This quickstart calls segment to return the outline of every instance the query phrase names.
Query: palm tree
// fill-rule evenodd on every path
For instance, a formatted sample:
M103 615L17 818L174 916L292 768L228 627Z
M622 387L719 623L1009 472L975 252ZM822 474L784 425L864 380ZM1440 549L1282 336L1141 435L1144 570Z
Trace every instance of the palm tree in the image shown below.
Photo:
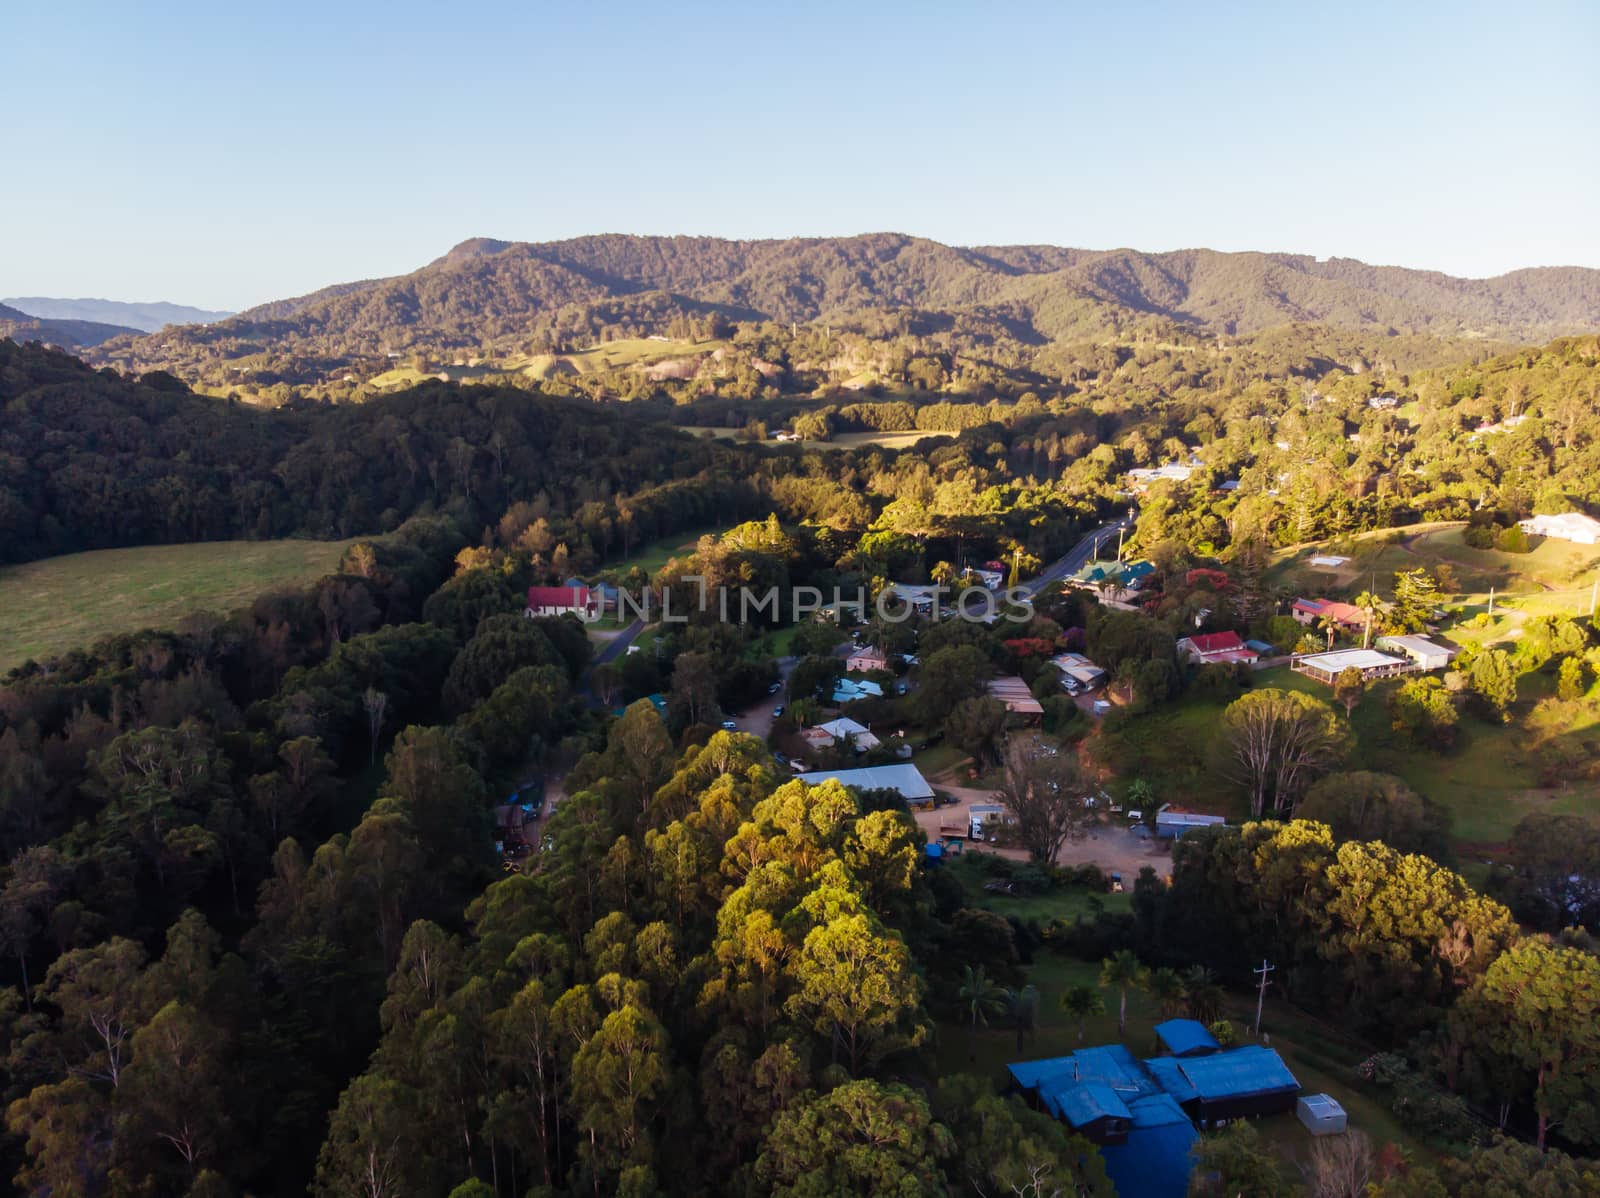
M1061 996L1060 1003L1063 1011L1078 1022L1078 1036L1081 1043L1085 1038L1085 1025L1087 1018L1104 1013L1105 1008L1103 999L1096 989L1087 985L1078 985L1069 989Z
M1119 995L1119 1037L1126 1038L1126 1010L1127 996L1130 989L1143 987L1147 981L1147 971L1132 950L1124 949L1103 961L1099 982L1101 987L1118 989Z
M1184 980L1173 968L1163 967L1149 973L1146 985L1148 992L1158 1004L1163 1016L1170 1018L1175 1016L1186 1009L1188 994Z
M964 967L963 979L958 994L964 1012L970 1013L969 1037L969 1059L976 1059L976 1032L980 1022L987 1026L989 1013L1002 1011L1006 1008L1007 991L987 977L985 967L980 965L975 968L969 964Z
M1332 649L1335 636L1339 626L1337 622L1330 616L1323 616L1318 622L1319 629L1324 632L1326 636L1328 651Z
M1032 1034L1036 1032L1037 1012L1039 992L1036 986L1028 984L1017 991L1006 991L1006 1006L1017 1035L1017 1050L1019 1054L1023 1051L1025 1035Z
M1221 1017L1224 994L1215 974L1204 965L1193 965L1183 975L1189 1017L1209 1026Z
M1366 620L1363 639L1363 648L1369 648L1375 615L1381 608L1382 602L1378 595L1369 590L1359 593L1354 602L1354 606L1366 612Z

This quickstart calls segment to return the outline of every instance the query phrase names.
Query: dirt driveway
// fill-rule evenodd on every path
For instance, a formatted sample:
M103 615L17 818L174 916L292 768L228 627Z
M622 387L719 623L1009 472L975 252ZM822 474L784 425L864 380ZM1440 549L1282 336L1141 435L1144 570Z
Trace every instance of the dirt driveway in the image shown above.
M1171 852L1161 842L1136 837L1132 830L1111 821L1121 818L1107 815L1107 822L1091 825L1081 839L1068 841L1057 856L1057 864L1065 866L1096 865L1107 873L1120 873L1126 886L1130 887L1142 868L1150 866L1163 878L1170 878L1172 866ZM912 813L930 840L936 840L957 828L964 832L968 825L968 810L973 803L999 803L998 792L973 788L952 786L934 782L934 786L958 800L955 804ZM1028 854L1018 849L1001 849L969 841L963 850L991 852L1017 860L1025 860Z

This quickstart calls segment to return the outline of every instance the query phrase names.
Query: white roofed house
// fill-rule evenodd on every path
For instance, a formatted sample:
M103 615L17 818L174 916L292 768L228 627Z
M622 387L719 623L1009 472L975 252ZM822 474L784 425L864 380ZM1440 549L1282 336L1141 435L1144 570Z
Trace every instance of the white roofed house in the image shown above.
M847 717L841 717L807 730L825 733L830 737L829 744L842 741L850 745L859 753L879 746L880 741L865 725Z
M1537 515L1519 522L1520 526L1527 534L1572 542L1577 544L1592 545L1600 544L1600 520L1579 512L1568 512L1557 515Z
M1292 659L1291 669L1332 687L1339 675L1348 669L1357 669L1366 682L1418 671L1421 667L1409 657L1389 654L1367 649L1349 649L1298 656Z

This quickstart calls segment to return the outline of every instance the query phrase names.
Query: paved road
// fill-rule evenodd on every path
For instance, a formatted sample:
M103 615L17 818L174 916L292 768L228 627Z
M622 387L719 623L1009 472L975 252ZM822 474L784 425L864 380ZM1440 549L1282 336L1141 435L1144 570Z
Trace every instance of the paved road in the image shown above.
M1019 589L1031 596L1037 593L1050 583L1061 580L1074 574L1086 564L1103 544L1116 540L1120 530L1132 530L1134 518L1126 516L1120 519L1097 528L1086 535L1064 556L1049 566L1038 577L1019 584Z
M637 617L632 623L612 637L608 639L604 647L592 659L592 665L605 664L620 656L644 627L644 621Z

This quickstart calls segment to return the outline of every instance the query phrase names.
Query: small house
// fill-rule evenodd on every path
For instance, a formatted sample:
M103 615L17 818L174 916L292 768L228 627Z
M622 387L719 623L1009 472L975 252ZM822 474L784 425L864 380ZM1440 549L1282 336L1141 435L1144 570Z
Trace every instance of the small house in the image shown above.
M1592 545L1600 544L1600 520L1578 512L1568 512L1558 515L1537 515L1519 522L1519 526L1527 534L1572 542L1577 544Z
M542 618L571 614L584 621L598 619L602 605L599 595L586 586L580 584L575 586L528 587L525 614L528 618Z
M846 669L853 672L881 671L889 669L887 658L881 650L870 646L864 646L853 651L846 661Z
M1177 643L1177 650L1180 656L1191 662L1202 665L1242 662L1249 663L1258 660L1260 655L1257 651L1246 646L1238 633L1230 631L1197 635L1180 639Z
M820 733L827 737L826 742L821 742L820 747L826 747L841 741L853 747L857 753L878 747L881 741L864 725L847 717L841 717L807 730L806 733ZM803 735L810 744L811 737Z
M1043 707L1020 676L1010 676L990 680L985 684L988 695L1002 703L1009 713L1030 716L1042 715Z
M834 705L840 705L866 698L881 698L883 694L882 687L877 683L864 680L860 681L842 678L835 683L831 698Z
M1325 620L1333 622L1337 627L1349 631L1363 630L1369 621L1368 613L1363 609L1347 603L1320 598L1314 599L1301 598L1295 600L1291 607L1291 615L1299 623L1308 627L1318 627Z

